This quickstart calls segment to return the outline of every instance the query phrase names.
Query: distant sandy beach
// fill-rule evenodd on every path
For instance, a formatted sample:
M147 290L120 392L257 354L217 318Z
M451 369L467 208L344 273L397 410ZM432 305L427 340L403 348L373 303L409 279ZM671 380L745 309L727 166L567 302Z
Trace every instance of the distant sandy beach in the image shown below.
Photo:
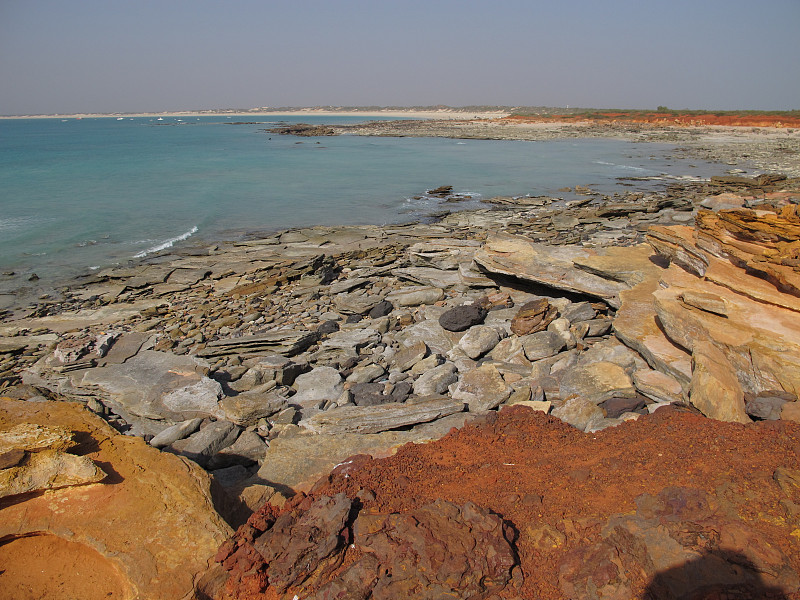
M373 118L379 117L425 119L457 120L464 119L494 119L509 116L510 111L490 111L480 112L452 109L433 110L429 111L419 110L388 109L384 110L358 110L346 111L309 108L299 108L275 111L269 110L233 111L181 111L159 112L125 113L76 113L72 114L28 115L0 116L0 119L20 119L49 118L70 119L85 118L124 117L129 118L152 117L189 117L218 116L244 118L265 117L292 115L325 116L339 116Z

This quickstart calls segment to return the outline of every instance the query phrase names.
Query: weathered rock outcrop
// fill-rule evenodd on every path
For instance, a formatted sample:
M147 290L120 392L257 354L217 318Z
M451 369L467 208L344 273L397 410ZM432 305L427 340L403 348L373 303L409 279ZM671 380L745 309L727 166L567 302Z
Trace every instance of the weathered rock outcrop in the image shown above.
M99 590L116 597L133 599L182 598L191 592L195 580L206 567L206 560L231 531L213 508L209 476L193 463L148 446L143 440L121 435L78 403L30 402L0 398L0 438L4 446L3 457L16 448L28 455L21 465L31 467L34 460L57 466L49 492L36 494L34 489L12 489L0 502L0 537L3 571L0 575L0 587L14 597L18 585L24 584L26 597L57 597L60 589L73 589L78 574L85 573L84 585L93 582L92 594ZM62 470L66 456L82 461L100 475L79 481L77 486L61 487L67 472ZM0 479L6 480L18 466L0 467ZM31 562L42 552L52 552L43 564ZM31 577L31 567L36 566L47 575ZM64 451L59 460L52 462L53 454Z
M227 587L217 598L256 598L262 593L320 599L421 597L485 598L493 593L506 597L627 599L732 597L796 599L800 578L800 549L796 538L800 515L800 425L783 421L752 424L726 423L667 407L623 427L587 434L541 413L514 406L426 445L406 445L390 458L352 457L319 482L308 496L298 496L281 509L265 505L216 554L228 574Z

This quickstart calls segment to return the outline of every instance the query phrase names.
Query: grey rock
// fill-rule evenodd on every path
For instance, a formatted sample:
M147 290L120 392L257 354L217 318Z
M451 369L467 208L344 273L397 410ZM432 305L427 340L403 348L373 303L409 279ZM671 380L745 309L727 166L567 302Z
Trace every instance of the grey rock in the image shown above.
M329 290L330 294L333 295L351 291L358 288L368 285L372 280L368 278L363 278L357 277L355 278L337 281L331 284Z
M394 308L394 307L390 301L384 300L370 310L368 314L369 318L374 319L378 319L386 316L390 314Z
M217 401L223 396L220 384L204 376L208 371L208 363L197 358L147 350L142 351L122 364L115 364L87 370L81 374L75 373L76 387L91 387L99 390L104 402L121 415L126 413L147 419L181 421L196 417L223 417Z
M234 443L212 456L208 463L208 468L213 469L219 469L236 465L247 467L261 462L266 452L268 447L263 438L253 431L244 431L239 436Z
M513 389L505 383L501 375L494 365L483 365L464 374L452 394L453 399L465 402L468 406L470 412L481 412L495 408L505 401L511 396Z
M268 333L215 340L208 343L207 347L197 352L198 357L216 357L229 355L278 354L285 356L293 356L302 352L316 341L316 333L304 330L273 330Z
M567 319L572 323L583 321L593 320L597 314L597 312L589 302L580 302L578 303L572 303L560 311L560 316Z
M599 404L613 398L635 398L636 390L629 376L623 368L616 364L608 362L597 362L569 369L562 375L560 388L562 397L566 398L575 395L593 404Z
M358 351L364 348L372 347L381 341L381 334L373 329L368 328L366 329L358 329L350 331L340 331L332 334L320 344L321 349L325 350L334 349L346 349Z
M249 471L245 466L238 464L225 467L215 467L215 470L211 474L213 480L223 488L229 488L249 477Z
M477 325L469 329L459 341L459 345L466 355L473 359L477 359L487 353L495 347L500 340L499 336L496 330L492 327L484 325Z
M226 419L240 426L245 427L256 424L259 419L269 417L288 407L288 401L285 397L274 391L261 391L258 387L250 391L242 393L236 396L224 398L220 403Z
M548 330L535 333L521 338L525 355L528 359L533 362L553 356L560 352L566 345L564 339L556 333Z
M786 399L777 397L757 397L746 403L746 411L748 415L754 418L764 420L779 420L781 417L781 411L783 406L787 401Z
M301 422L301 426L315 432L328 434L349 433L371 434L434 420L452 414L463 411L465 403L449 398L434 397L421 399L413 403L390 403L363 408L359 407L342 407L319 413Z
M382 296L364 293L365 292L353 292L355 293L340 294L333 297L335 308L341 313L351 315L363 315L369 312L384 300Z
M362 365L360 365L353 369L352 373L346 378L346 382L357 383L367 383L372 382L382 377L386 374L386 370L380 365L373 363Z
M454 341L449 334L436 320L428 319L407 327L396 335L396 339L404 346L410 346L415 344L420 341L425 343L431 352L438 354L445 355L454 347Z
M432 304L444 298L444 293L442 289L434 287L412 287L410 288L404 288L398 291L390 293L386 298L395 305L402 307L409 307Z
M379 405L392 400L391 396L384 396L385 385L381 383L359 383L352 386L349 390L352 396L352 403L360 407Z
M429 396L442 394L446 392L450 384L457 382L456 366L451 363L445 363L430 370L422 374L413 384L413 390L416 395L421 396Z
M596 405L580 397L574 397L567 400L561 405L551 411L552 415L573 426L582 431L604 419L603 411Z
M157 448L161 448L169 445L192 434L198 430L202 422L202 418L195 418L178 423L167 428L160 433L154 436L150 441L150 445Z
M444 270L427 267L408 267L404 268L393 269L391 273L400 279L408 280L423 285L430 286L436 288L448 289L460 285L462 282L458 272L450 270Z
M342 378L338 370L324 366L315 368L310 372L300 375L295 381L294 386L297 390L296 394L290 398L291 403L304 407L312 407L328 400L336 400L342 392Z
M212 456L224 448L234 443L241 431L239 427L227 421L220 420L210 423L187 438L175 442L166 449L186 457L205 468Z

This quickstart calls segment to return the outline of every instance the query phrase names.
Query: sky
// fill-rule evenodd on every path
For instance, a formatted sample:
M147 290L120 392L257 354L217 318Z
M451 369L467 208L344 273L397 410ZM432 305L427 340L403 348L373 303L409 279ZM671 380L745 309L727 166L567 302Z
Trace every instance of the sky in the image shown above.
M474 105L615 108L654 108L800 110L800 0L548 0L458 0L258 0L0 0L0 115L108 112L142 112L290 106L470 106Z

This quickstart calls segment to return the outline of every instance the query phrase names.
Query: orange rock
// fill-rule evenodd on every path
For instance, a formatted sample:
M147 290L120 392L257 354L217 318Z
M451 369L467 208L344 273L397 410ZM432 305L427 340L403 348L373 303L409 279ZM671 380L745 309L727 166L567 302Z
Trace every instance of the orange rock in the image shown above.
M28 562L8 564L2 557L4 570L0 574L0 590L16 589L23 581L34 597L58 597L48 594L52 589L81 589L81 598L178 599L190 593L196 576L206 568L208 558L231 531L214 509L210 493L210 479L204 471L191 462L148 446L142 439L121 435L80 404L64 402L32 403L2 398L0 402L0 430L8 430L19 424L30 423L72 431L77 445L69 452L91 459L109 475L102 482L48 491L42 494L6 497L0 503L0 538L9 542L4 548L20 551L34 543L48 549L50 557L33 577ZM72 569L75 556L83 556L88 570L103 574L95 588L89 589L83 579L86 569ZM32 535L35 542L23 541Z

